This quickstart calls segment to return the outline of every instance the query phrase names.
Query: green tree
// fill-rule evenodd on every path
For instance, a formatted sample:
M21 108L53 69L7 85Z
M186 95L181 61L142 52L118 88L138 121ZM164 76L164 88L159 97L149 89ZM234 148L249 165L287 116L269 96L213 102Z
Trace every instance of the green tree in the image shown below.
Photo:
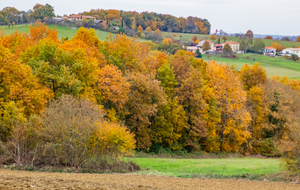
M290 59L294 61L298 61L299 59L298 55L294 54L292 54L289 59Z
M164 63L160 68L159 66L158 73L157 77L159 81L161 81L160 87L161 85L164 88L165 92L168 96L172 98L174 94L175 90L175 86L178 84L175 78L175 75L173 71L168 63Z
M173 99L170 98L167 103L167 104L161 106L158 110L157 116L155 118L154 127L153 125L152 132L152 139L155 144L159 144L163 147L167 148L171 148L173 150L177 150L182 149L184 142L179 140L185 134L187 129L188 129L188 118L184 109L179 103L177 97Z
M3 18L1 19L1 15L0 17L0 21L1 20L3 20L5 24L7 24L10 29L10 25L11 26L13 27L14 23L16 20L16 16L19 12L16 8L12 7L6 7L1 11L2 13L2 17L3 15L4 19Z
M195 53L196 54L196 58L202 58L202 55L199 49L197 49Z
M38 19L40 19L43 20L45 16L46 17L50 18L55 17L54 11L54 7L48 4L44 5L42 5L37 3L33 8L33 10L30 15L33 18L37 20Z
M260 39L255 39L255 41L253 47L251 49L253 52L261 54L263 53L265 47L265 43Z
M122 27L121 26L118 32L121 34L125 34L125 29Z

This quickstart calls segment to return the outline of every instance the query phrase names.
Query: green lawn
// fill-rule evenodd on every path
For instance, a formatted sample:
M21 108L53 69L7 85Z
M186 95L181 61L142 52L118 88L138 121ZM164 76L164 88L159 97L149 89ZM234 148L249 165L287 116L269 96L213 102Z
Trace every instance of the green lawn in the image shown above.
M233 176L241 176L245 174L256 175L272 175L279 174L282 170L279 165L279 160L277 159L244 158L210 159L174 159L152 158L128 158L139 165L143 170L139 172L145 174L164 175L178 177L190 177L204 175L202 176L212 175L216 175L228 177Z
M172 36L172 34L177 34L177 37L175 37L176 40L180 40L180 39L185 42L190 42L193 37L194 36L196 35L197 38L202 40L211 38L210 37L210 35L192 34L184 33L172 33L167 32L163 33L166 34L163 36ZM267 47L272 45L272 43L276 42L286 47L300 47L300 42L290 41L284 41L272 40L262 39ZM227 41L231 41L230 40L238 42L238 38L233 36L227 36ZM220 41L223 42L223 40ZM181 38L179 37L182 36ZM217 42L216 40L215 43Z
M76 36L77 29L72 29L65 27L57 25L48 25L49 28L54 28L55 26L58 31L58 37L60 38L65 37L72 38L75 34ZM24 32L29 33L29 25L17 25L12 28L10 28L10 29L4 26L0 27L4 32L4 33L8 35L16 31L20 32ZM102 41L105 41L107 36L108 36L111 34L108 32L97 30L95 30L99 39ZM113 36L115 35L113 34L112 34Z
M237 59L231 59L222 57L218 57L212 56L208 58L206 55L203 56L204 60L208 61L212 59L213 59L218 63L229 64L234 64L239 71L247 62L250 66L254 63L258 63L263 66L267 73L268 77L275 76L287 76L291 78L299 78L300 76L300 62L296 62L288 60L287 60L283 57L270 57L261 55L253 54L241 54L240 56L239 54Z

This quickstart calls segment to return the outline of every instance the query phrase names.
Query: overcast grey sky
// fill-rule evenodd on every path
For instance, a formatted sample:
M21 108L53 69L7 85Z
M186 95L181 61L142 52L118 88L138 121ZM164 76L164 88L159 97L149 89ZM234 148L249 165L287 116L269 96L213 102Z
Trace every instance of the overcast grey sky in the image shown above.
M47 0L0 0L0 9L9 6L15 7L19 10L29 10L37 3L44 4L48 3L54 7L56 15L60 15L83 12L92 9L112 9L141 12L145 11L169 14L179 17L195 16L208 19L212 26L212 33L217 29L222 29L229 33L243 32L244 34L249 28L256 34L300 35L300 0Z

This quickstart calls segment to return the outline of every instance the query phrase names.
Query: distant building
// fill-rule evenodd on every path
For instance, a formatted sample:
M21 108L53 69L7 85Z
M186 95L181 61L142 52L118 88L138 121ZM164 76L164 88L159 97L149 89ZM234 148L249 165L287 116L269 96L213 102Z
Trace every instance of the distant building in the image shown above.
M96 18L91 16L83 15L79 15L73 14L69 16L69 19L80 20L84 19L85 18L88 20L93 19L91 20L96 20Z
M63 22L65 20L61 17L53 17L52 19L57 22Z
M276 48L272 47L265 47L264 51L264 55L271 56L275 56L276 54Z
M195 53L196 53L196 50L199 49L200 53L202 51L199 47L195 46L188 46L186 47L188 52L189 51Z
M240 43L231 41L227 41L229 42L225 42L221 44L223 47L227 44L231 47L232 51L236 53L237 52L240 50Z
M203 53L203 49L202 48L204 43L207 42L209 43L211 51L212 50L214 50L214 42L213 42L209 40L202 40L204 41L200 41L196 46L198 49L199 47L200 52Z
M216 44L214 47L214 50L220 52L222 51L223 47L224 46L220 44Z
M293 54L295 54L300 57L300 48L287 48L282 50L282 55L291 56Z

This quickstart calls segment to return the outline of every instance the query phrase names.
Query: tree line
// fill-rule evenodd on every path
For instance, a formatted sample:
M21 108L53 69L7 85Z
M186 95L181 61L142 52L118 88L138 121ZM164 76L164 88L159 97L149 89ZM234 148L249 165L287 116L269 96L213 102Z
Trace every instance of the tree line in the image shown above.
M238 152L246 155L253 154L261 154L267 156L289 156L294 160L299 159L299 122L300 81L286 78L267 78L266 71L258 63L251 66L246 64L239 72L234 66L218 64L214 61L209 62L195 58L194 53L178 50L173 56L157 50L152 50L148 42L141 42L128 38L125 34L108 37L106 41L100 41L93 29L80 28L72 39L58 39L57 30L48 28L39 22L30 27L30 33L15 33L0 37L0 127L1 143L0 154L16 155L33 158L38 152L43 158L43 151L49 153L56 164L71 164L79 167L87 156L101 157L100 153L121 155L126 154L134 149L149 152L163 149L192 151L221 152ZM22 140L27 142L21 145L26 153L19 155L15 146ZM37 135L41 141L35 140Z

